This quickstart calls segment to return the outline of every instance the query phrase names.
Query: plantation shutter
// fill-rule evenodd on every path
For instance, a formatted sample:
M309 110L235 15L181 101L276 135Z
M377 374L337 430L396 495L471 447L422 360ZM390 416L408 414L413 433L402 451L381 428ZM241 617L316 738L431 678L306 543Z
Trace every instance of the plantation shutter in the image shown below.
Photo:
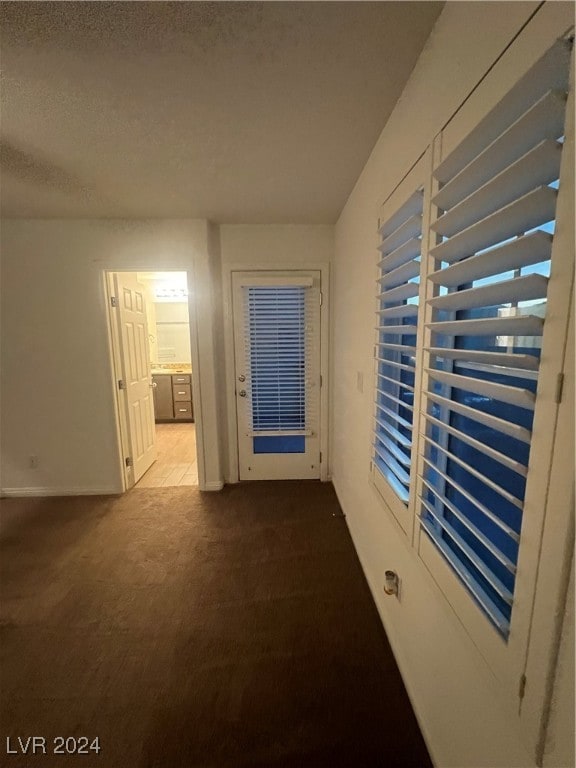
M431 322L427 323L424 379L428 406L422 433L423 462L419 482L420 526L504 638L509 635L525 496L550 272L562 151L569 66L568 43L559 42L434 170L438 191L432 198L433 210L431 227L437 242L429 251L437 266L428 277L435 289L430 300Z
M319 291L313 288L313 281L305 278L292 279L286 285L277 285L263 278L259 284L244 285L245 339L243 344L247 354L245 387L249 405L249 434L256 439L263 437L294 438L309 435L315 430L318 414L318 387L311 388L311 366L317 344L319 316ZM273 445L282 448L277 440Z
M409 500L414 411L416 342L418 324L422 234L423 188L419 188L381 224L379 229L381 258L378 264L377 293L377 340L375 350L376 363L375 408L373 431L373 467L386 482L402 505L406 507ZM401 509L398 521L403 525Z

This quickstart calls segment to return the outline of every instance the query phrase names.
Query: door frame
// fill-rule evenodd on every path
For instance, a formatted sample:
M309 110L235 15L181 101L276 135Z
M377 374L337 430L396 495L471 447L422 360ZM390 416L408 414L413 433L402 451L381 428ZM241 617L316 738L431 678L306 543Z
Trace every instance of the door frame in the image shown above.
M111 303L111 298L115 296L114 273L161 272L185 272L187 277L192 375L191 380L193 401L195 405L194 412L194 421L196 429L196 458L198 466L199 490L206 490L202 413L199 374L200 368L197 326L194 297L193 274L190 269L180 268L152 267L147 263L141 267L106 269L102 270L102 281L105 298L106 319L108 332L108 345L111 375L111 385L113 390L114 414L116 429L117 459L122 486L121 493L125 492L134 485L132 468L125 465L125 457L129 455L130 445L127 411L127 403L125 392L119 389L117 383L122 376L122 366L118 316Z
M271 263L228 263L223 266L224 341L225 352L228 449L228 471L226 483L239 483L239 461L237 405L235 390L235 362L233 300L233 274L238 272L245 273L249 272L285 275L293 271L316 271L320 273L320 289L322 296L322 303L320 307L320 374L322 378L322 385L320 393L320 415L319 419L321 463L320 468L320 481L330 481L329 426L328 410L330 393L329 368L330 274L329 263L290 262L281 268Z

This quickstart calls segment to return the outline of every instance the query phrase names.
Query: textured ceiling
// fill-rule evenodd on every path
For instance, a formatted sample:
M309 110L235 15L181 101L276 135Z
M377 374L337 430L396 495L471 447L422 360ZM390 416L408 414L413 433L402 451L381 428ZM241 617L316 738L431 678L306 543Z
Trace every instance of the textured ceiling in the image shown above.
M2 2L2 211L5 216L56 217L202 217L218 222L267 223L334 223L396 102L441 9L442 2L174 2Z

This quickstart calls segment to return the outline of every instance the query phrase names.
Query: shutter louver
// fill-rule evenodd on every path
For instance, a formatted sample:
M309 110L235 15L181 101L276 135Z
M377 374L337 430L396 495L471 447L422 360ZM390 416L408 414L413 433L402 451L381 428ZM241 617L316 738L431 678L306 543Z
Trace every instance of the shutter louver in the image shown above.
M382 240L378 247L383 256L379 262L377 324L376 367L373 462L403 504L407 505L409 496L412 439L416 338L418 323L418 300L420 285L420 267L423 192L420 188L378 229Z
M557 44L437 167L433 174L441 187L431 200L438 212L430 227L437 237L437 244L429 250L437 265L429 277L436 290L430 302L433 322L427 323L426 371L428 409L422 433L423 469L419 479L420 526L505 639L509 633L543 330L562 150L568 74L567 43Z

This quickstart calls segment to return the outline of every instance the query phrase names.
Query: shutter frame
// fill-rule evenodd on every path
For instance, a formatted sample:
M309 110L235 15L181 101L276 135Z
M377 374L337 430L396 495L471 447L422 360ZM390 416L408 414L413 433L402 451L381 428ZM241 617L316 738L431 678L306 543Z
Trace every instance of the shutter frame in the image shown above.
M532 390L538 366L535 362L545 329L540 300L548 298L547 274L532 274L552 255L554 236L542 231L530 232L555 218L558 192L546 185L560 168L556 151L564 155L563 145L556 145L559 115L566 105L566 94L556 92L563 75L556 74L546 89L547 72L540 71L536 78L543 93L531 105L526 94L534 69L486 117L434 170L435 184L441 179L446 185L433 193L432 200L438 211L430 229L445 238L429 250L437 266L427 277L434 290L427 306L425 354L427 370L422 370L425 411L419 458L419 544L427 558L431 548L423 543L426 537L467 590L484 606L484 613L505 639L509 636L512 618L484 600L482 582L473 574L466 556L455 564L458 533L450 545L439 539L439 523L432 520L442 508L443 493L427 492L427 465L440 489L461 476L482 479L480 469L462 460L468 455L462 419L474 418L481 431L496 429L530 446L532 437L515 412L505 409L509 406L532 414L537 397ZM510 125L489 131L489 143L482 149L480 135L494 114L505 115L510 98L525 101L523 110ZM515 508L523 507L524 490L528 487L528 464L518 463L511 456L500 463L504 470L524 477L521 498L504 488L503 498ZM532 147L523 145L520 156L514 148L507 163L504 150L513 146L510 137L518 133L518 125L527 126L535 114L539 123L527 135L540 141ZM474 401L477 396L491 404L497 401L505 404L504 419L482 410ZM511 295L516 305L524 301L529 309L503 311L500 317L490 317L490 306L508 305ZM488 193L502 181L509 185L495 202L504 206L492 211ZM494 334L506 346L502 358L486 344ZM490 179L481 167L490 154L497 160ZM444 453L444 469L436 467L428 457ZM562 51L543 56L544 62L566 59ZM439 443L434 453L431 435L444 433L444 443ZM499 461L498 451L490 444L485 452L491 460ZM472 432L468 448L483 453ZM488 475L486 484L494 494L494 475ZM509 202L510 189L520 196ZM512 582L510 606L514 603L514 581ZM464 201L455 194L457 190L465 191ZM508 271L514 272L512 280L503 280ZM442 521L445 536L451 524ZM468 182L467 172L477 176ZM539 158L532 168L529 159ZM531 348L529 356L520 347ZM531 385L525 389L517 380ZM475 153L468 150L476 142ZM452 498L461 498L460 490Z

